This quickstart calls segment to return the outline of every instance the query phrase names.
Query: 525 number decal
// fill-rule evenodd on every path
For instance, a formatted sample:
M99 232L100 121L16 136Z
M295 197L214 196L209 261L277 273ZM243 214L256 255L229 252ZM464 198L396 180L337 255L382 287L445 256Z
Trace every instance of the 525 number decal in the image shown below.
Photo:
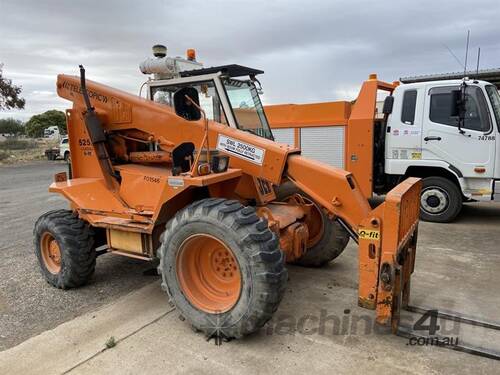
M87 146L91 146L91 143L89 138L80 138L78 141L79 146L82 147Z

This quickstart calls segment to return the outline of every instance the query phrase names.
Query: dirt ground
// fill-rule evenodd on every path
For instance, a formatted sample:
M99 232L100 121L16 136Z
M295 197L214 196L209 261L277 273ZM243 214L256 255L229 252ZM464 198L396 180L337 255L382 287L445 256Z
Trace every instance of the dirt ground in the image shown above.
M59 140L43 139L31 139L28 138L24 139L19 139L23 142L28 142L28 148L16 149L6 149L0 141L0 166L5 165L19 165L19 163L35 162L44 160L46 159L45 152L48 148L58 147L59 143Z

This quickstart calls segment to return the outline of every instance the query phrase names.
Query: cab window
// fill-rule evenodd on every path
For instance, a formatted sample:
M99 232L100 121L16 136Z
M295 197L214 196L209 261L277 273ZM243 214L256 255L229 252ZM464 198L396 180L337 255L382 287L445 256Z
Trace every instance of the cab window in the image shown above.
M486 101L481 89L476 86L466 86L466 108L463 128L477 131L488 132L491 127ZM450 86L448 87L439 87L433 88L429 91L430 97L430 108L429 117L432 122L452 126L458 127L459 117L452 115L452 91L460 90L460 86Z
M206 81L202 82L185 83L177 85L160 86L151 88L151 98L157 103L168 105L173 108L177 107L181 104L185 104L186 109L183 113L189 114L189 103L180 103L181 95L183 93L188 94L189 97L194 98L196 97L195 90L197 94L197 100L194 100L205 112L208 119L224 124L228 124L217 92L213 81ZM191 120L198 120L197 116L188 115L186 119Z
M401 122L408 125L414 125L417 96L417 90L408 90L404 92L403 99L401 119Z

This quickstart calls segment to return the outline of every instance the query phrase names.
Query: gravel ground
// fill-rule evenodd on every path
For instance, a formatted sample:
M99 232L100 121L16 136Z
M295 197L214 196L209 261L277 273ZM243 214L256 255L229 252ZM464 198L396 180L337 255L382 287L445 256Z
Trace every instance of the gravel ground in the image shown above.
M0 253L2 257L0 264L0 352L29 338L86 312L108 303L125 294L157 279L151 276L144 276L142 272L152 267L150 263L107 254L98 258L96 271L89 285L83 288L65 291L56 289L48 285L42 277L33 251L32 234L34 223L41 214L50 210L67 207L66 201L56 194L49 194L48 189L54 174L66 170L66 163L59 161L52 162L41 161L24 165L12 166L0 166Z

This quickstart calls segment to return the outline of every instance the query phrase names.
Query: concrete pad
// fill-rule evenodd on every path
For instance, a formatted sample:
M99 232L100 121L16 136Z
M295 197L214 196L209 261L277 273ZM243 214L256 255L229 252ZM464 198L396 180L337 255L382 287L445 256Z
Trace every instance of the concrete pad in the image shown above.
M223 371L239 374L278 372L283 373L336 373L345 374L367 372L391 374L408 373L418 374L427 373L451 374L468 373L495 373L497 362L443 349L409 347L404 339L373 329L373 312L356 307L356 284L352 280L352 268L348 265L355 254L346 255L347 261L318 270L290 267L290 279L288 291L274 319L258 333L243 340L228 342L218 346L192 331L167 304L165 296L156 282L94 313L85 315L25 342L0 354L0 373L46 374L51 373L89 374L118 372L126 374L149 373L219 373ZM106 350L104 344L111 335L117 339L117 346ZM318 324L322 314L327 318L323 331L319 333ZM355 332L352 323L354 319L362 319ZM336 332L334 320L338 318L341 323ZM300 320L309 317L307 323L301 326Z
M71 374L120 373L129 374L146 373L150 374L177 373L188 373L219 374L223 371L236 374L274 373L292 373L347 374L368 372L390 374L424 374L495 373L497 362L443 349L409 347L406 340L384 332L378 332L370 328L367 333L361 323L357 332L353 332L350 324L353 319L362 317L369 321L373 316L372 312L355 306L356 289L342 284L344 274L350 271L345 267L336 267L337 274L333 269L315 270L290 267L291 280L288 292L273 321L257 334L238 341L233 341L217 346L213 342L207 343L202 335L193 333L186 322L180 321L175 313L166 316L119 343L116 347L105 351L74 368ZM316 332L317 325L312 320L301 328L297 321L306 316L320 317L322 313L330 317L349 317L347 327L343 333L342 322L339 332L334 333L334 324L327 322L323 333Z
M84 361L104 350L106 341L112 336L119 342L140 329L171 312L172 308L168 305L166 295L155 282L120 299L114 303L94 312L84 315L34 337L8 350L0 352L0 374L58 374L66 372L79 363Z

